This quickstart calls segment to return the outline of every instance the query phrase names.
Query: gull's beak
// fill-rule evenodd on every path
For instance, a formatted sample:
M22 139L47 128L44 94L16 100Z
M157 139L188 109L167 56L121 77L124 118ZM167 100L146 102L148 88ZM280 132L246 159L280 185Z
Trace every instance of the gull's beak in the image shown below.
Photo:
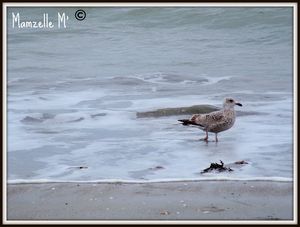
M242 104L240 103L234 103L237 104L235 105L242 106Z

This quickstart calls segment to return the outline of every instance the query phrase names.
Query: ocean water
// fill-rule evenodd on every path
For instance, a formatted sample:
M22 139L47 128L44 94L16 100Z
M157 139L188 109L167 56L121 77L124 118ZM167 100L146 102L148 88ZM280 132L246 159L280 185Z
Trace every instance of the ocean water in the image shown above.
M8 52L7 95L7 165L9 181L106 181L115 179L122 180L143 181L185 179L260 178L269 179L293 179L293 45L292 8L128 8L84 8L87 17L80 22L74 18L75 8L10 8L7 15L8 25L7 48ZM219 143L197 141L205 135L202 131L177 124L177 120L188 116L168 116L157 118L137 118L135 113L163 108L189 106L199 104L209 104L221 107L224 97L233 97L244 105L235 109L244 112L254 112L255 114L238 116L234 128L219 134ZM48 13L51 20L55 21L58 11L70 16L65 29L24 29L12 28L12 12L19 13L22 20L43 20L43 13ZM234 172L199 174L212 163L221 160L226 164L245 159L249 164L234 168Z

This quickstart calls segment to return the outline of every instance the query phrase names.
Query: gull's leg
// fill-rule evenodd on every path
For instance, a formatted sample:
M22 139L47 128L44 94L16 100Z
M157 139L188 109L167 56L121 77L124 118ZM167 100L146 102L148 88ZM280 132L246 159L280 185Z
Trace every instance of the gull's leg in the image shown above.
M206 135L205 137L200 139L200 141L204 141L208 142L208 131L206 130L205 129Z
M215 141L218 142L217 133L215 133Z
M202 139L199 139L207 142L208 142L208 131L206 129L206 137Z

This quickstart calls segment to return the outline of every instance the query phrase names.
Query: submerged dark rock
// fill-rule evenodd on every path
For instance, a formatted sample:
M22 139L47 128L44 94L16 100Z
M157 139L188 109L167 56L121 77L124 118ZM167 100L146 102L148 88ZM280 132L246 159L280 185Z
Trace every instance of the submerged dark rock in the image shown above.
M157 117L161 117L177 115L184 115L203 114L208 113L219 110L221 109L217 107L210 105L193 105L195 106L186 107L166 108L159 109L151 111L141 112L137 112L136 114L137 118L144 118ZM246 111L248 112L242 111L236 111L237 115L238 116L259 115L265 115L266 113L257 112L253 111Z
M155 117L159 117L177 115L185 115L196 114L196 113L200 114L205 113L209 113L213 111L219 110L219 108L211 105L197 105L189 107L167 108L157 109L158 110L143 112L138 112L137 115L138 118Z

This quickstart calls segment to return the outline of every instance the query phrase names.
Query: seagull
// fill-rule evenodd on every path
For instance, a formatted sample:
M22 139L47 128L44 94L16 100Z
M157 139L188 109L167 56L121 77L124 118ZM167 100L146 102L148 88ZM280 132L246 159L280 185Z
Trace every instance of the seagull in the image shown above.
M242 104L237 102L232 98L225 98L223 103L223 107L221 110L212 112L207 114L195 114L189 119L185 119L177 120L183 123L181 124L183 125L187 125L196 126L206 132L206 137L200 140L202 140L208 142L208 132L216 133L215 134L215 141L218 142L217 134L220 132L230 129L234 124L236 116L236 113L234 107L235 105L242 106Z

